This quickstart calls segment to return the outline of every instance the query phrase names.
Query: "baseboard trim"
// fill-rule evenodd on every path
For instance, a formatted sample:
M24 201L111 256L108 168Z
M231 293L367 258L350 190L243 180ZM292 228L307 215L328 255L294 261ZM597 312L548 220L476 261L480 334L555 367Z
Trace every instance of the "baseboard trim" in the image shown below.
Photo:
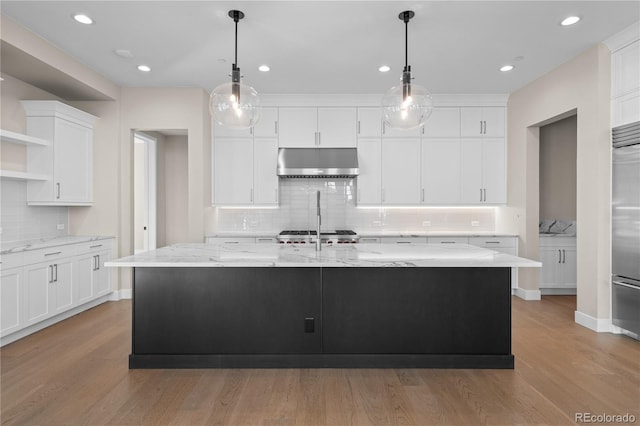
M118 290L111 293L111 298L108 300L112 301L116 301L126 299L131 299L132 297L132 293L131 289L121 289L123 290Z
M529 290L521 288L515 288L513 294L522 299L528 301L541 300L541 295L540 290Z
M600 319L593 317L589 315L576 310L574 314L574 318L576 323L582 326L592 330L596 332L614 332L612 323L610 319Z
M0 347L16 341L50 326L54 324L69 318L110 300L111 294L107 294L84 304L37 323L21 329L9 335L0 338Z

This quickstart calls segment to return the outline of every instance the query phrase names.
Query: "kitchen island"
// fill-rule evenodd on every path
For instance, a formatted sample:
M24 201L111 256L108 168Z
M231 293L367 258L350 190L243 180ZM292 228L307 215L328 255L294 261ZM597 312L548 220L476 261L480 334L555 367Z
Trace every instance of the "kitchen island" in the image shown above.
M132 352L129 359L129 368L312 368L316 367L439 368L514 368L514 359L511 350L511 306L510 267L540 267L538 262L463 244L452 246L422 244L397 246L360 244L334 247L326 246L318 253L311 247L252 244L217 245L180 244L108 262L107 267L133 267Z

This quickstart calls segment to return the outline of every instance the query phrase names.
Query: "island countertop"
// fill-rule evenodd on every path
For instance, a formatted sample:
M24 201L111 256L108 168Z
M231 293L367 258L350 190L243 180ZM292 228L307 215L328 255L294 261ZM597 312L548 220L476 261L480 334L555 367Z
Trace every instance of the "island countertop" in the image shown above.
M378 244L361 244L345 246L323 246L321 251L317 252L313 246L290 246L258 244L210 245L199 243L178 244L118 259L105 263L109 267L294 267L541 267L540 262L465 244L446 246L431 244L394 245Z

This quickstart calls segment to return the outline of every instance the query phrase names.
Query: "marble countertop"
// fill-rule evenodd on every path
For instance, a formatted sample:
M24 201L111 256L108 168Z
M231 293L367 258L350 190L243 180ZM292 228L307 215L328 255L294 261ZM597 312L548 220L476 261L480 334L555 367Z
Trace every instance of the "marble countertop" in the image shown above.
M539 236L540 238L555 237L576 237L576 235L575 233L571 234L563 233L540 233Z
M95 241L113 238L113 236L91 235L85 236L65 236L45 238L29 240L19 241L2 242L0 250L0 255L5 255L9 254L41 249L71 244Z
M541 267L539 262L465 244L447 246L426 244L412 245L361 244L348 246L324 246L320 252L316 252L314 247L283 246L274 244L253 244L211 245L190 243L192 244L178 244L147 252L118 259L105 263L109 267Z
M493 232L450 232L440 232L436 231L432 232L404 231L355 231L361 237L448 237L518 237L514 234L500 234ZM261 237L276 237L280 231L256 232L243 232L237 231L235 232L218 232L206 235L205 237L218 237L229 238L252 237L260 238Z

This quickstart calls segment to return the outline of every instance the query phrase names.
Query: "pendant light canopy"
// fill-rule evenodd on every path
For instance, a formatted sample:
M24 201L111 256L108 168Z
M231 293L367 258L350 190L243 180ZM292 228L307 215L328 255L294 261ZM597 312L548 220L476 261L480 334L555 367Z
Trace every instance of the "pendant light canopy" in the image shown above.
M432 112L433 104L431 96L427 90L422 86L416 84L412 84L411 67L408 63L408 23L416 14L412 11L405 11L399 14L399 19L405 23L405 64L400 85L392 87L384 96L382 102L383 119L391 128L408 129L414 129L424 125L424 122L428 119Z
M235 59L233 64L231 74L231 82L224 83L216 87L211 94L209 103L210 111L216 123L229 128L240 129L247 129L253 127L257 122L259 118L259 99L258 94L254 88L241 82L242 77L238 66L237 55L237 43L238 21L244 18L244 12L237 10L232 10L227 14L235 21Z

